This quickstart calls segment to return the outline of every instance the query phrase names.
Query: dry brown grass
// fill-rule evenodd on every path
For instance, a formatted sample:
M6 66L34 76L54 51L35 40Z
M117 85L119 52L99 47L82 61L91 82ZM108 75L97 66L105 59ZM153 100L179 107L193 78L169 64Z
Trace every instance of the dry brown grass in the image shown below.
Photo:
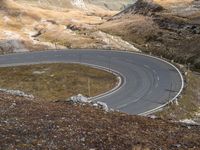
M121 16L115 17L111 20L101 25L99 28L105 32L115 35L121 36L125 40L133 44L134 44L144 52L150 52L158 56L162 56L168 59L172 59L181 64L190 63L193 69L198 68L199 64L200 57L199 45L200 47L200 35L199 33L195 33L195 29L193 30L193 26L197 28L197 32L199 31L200 26L196 24L194 26L190 18L184 18L176 15L172 13L159 13L152 16L147 16L135 14L125 14ZM185 28L189 25L189 29Z
M92 45L94 45L96 40L91 38L89 35L87 36L83 34L79 31L74 31L66 30L64 32L62 27L55 26L48 30L46 30L46 32L40 36L40 40L45 42L49 42L57 45L61 45L66 47L69 48L92 48Z
M124 19L115 19L111 21L106 22L100 26L99 25L99 29L105 31L103 32L109 33L115 35L117 35L121 37L125 40L133 44L144 45L146 44L144 39L147 37L153 35L151 34L157 32L158 26L153 22L152 18L140 15L128 15L124 17L122 18Z
M68 9L68 8L57 10L51 9L47 9L31 6L28 2L21 4L23 3L17 3L13 1L8 0L4 0L4 2L1 2L2 7L4 8L4 12L9 15L14 15L19 16L17 15L22 15L22 20L23 18L23 14L25 17L29 17L33 19L33 21L36 21L42 19L49 19L58 20L67 19L65 20L72 19L77 20L82 23L100 23L101 21L99 17L94 15L96 14L95 13L102 14L107 15L113 15L113 12L111 11L103 11L100 9L95 9L95 12L93 15L88 15L88 12L83 11L76 9Z
M40 7L37 5L33 5L28 1L24 1L24 3L19 3L15 1L9 0L4 0L0 2L1 9L0 10L0 26L2 31L8 31L19 34L21 39L29 44L25 44L27 49L35 50L40 49L50 49L55 48L53 44L58 40L58 44L68 47L77 48L94 48L95 46L96 40L89 36L81 34L76 34L76 31L72 31L71 33L67 32L65 28L68 24L74 24L90 26L91 24L91 28L95 28L96 24L98 24L104 21L101 18L110 16L114 14L114 11L106 11L101 8L97 8L97 6L91 6L91 10L87 11L77 10L79 9L65 8L60 9L46 8ZM37 37L37 41L36 42L29 36L33 33L37 32L42 29L44 31L41 37ZM0 33L0 38L5 41L12 37L8 37L2 32ZM56 22L56 25L51 24L50 22L46 22L46 20L50 20ZM7 21L4 21L6 17ZM93 31L87 31L92 32Z
M94 96L105 92L113 88L116 84L117 80L114 75L104 71L88 67L75 64L48 64L44 65L38 65L24 66L16 67L0 68L0 88L10 89L21 90L34 95L35 96L45 100L50 100L65 99L71 96L76 95L80 93L86 96ZM90 84L90 95L89 94L88 79Z
M159 116L170 119L177 120L189 118L194 118L197 111L198 113L200 106L200 96L199 98L200 90L200 76L195 74L191 72L189 72L187 76L187 85L186 83L187 88L183 91L182 99L181 97L178 102L179 104L178 106L175 104L170 105L163 110L163 111L158 113Z
M165 7L172 5L175 5L182 4L180 5L189 4L194 0L152 0L155 2Z

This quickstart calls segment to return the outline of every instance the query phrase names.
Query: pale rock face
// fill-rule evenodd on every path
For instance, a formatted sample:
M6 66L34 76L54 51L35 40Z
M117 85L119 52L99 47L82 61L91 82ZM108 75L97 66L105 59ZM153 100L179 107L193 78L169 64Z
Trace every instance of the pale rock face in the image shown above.
M98 107L107 112L109 111L109 109L106 103L102 102L97 101L99 102L97 102Z
M76 95L78 96L73 96L66 100L69 102L72 102L73 104L77 104L77 103L85 105L83 104L89 104L91 106L99 108L107 112L109 111L109 108L106 103L98 101L97 102L93 101L89 101L89 99L81 94Z
M12 20L7 16L4 16L3 19L4 22L7 23Z
M83 0L73 0L71 1L72 5L73 5L77 7L82 9L86 9L86 6Z
M0 41L0 48L1 48L7 51L18 52L28 52L29 50L25 48L24 44L22 43L23 39L18 33L6 30L5 29L2 33L6 39L7 40Z
M88 98L83 96L82 94L78 94L77 96L73 96L69 98L69 101L72 101L74 103L88 103Z
M189 119L183 119L185 120L180 120L181 123L189 124L193 125L197 125L199 124L194 121L195 120Z

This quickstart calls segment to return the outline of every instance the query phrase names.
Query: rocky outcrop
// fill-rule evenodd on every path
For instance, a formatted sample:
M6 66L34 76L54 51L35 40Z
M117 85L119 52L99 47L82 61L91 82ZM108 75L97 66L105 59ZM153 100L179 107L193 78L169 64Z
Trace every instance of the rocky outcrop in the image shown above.
M158 4L153 2L152 0L137 0L134 4L130 6L123 11L118 14L119 15L130 13L131 14L138 14L147 15L151 15L156 12L159 12L164 10L164 8Z
M22 40L11 39L9 40L4 40L0 41L0 53L5 53L20 52L28 52L29 50L25 48L25 45L24 45Z
M162 29L168 30L179 33L183 32L187 32L191 34L200 34L200 26L199 24L189 23L189 21L187 20L185 20L181 18L170 17L160 16L159 15L153 18L153 19L156 24Z
M86 9L86 6L83 0L73 0L71 1L72 5L73 5L77 7L82 9Z
M97 101L92 101L90 100L86 97L81 94L76 95L78 96L73 96L68 99L67 98L67 102L69 102L73 104L87 104L93 107L95 107L103 110L107 112L109 111L109 109L106 103Z
M78 94L78 95L70 97L70 98L66 100L73 103L89 103L88 98L82 95L83 94Z
M24 92L19 90L15 90L1 89L0 87L0 92L4 92L8 94L14 95L15 96L26 97L32 99L34 99L34 96L29 94L24 93Z

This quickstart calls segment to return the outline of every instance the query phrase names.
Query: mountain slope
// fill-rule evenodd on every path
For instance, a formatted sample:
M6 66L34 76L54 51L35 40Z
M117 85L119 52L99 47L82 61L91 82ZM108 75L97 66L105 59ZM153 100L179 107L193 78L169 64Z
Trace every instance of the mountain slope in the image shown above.
M79 8L77 3L71 3L71 1L67 0L62 4L62 0L58 1L65 7L60 7L58 2L52 0L48 6L40 5L39 1L33 0L32 1L22 0L15 1L11 0L1 0L0 3L0 54L15 52L30 51L50 49L82 48L88 48L92 49L96 48L107 49L129 49L134 50L135 48L130 44L118 37L113 36L100 31L97 29L97 25L105 21L109 17L116 13L116 11L111 11L100 7L95 5L86 5L86 9ZM59 5L54 5L55 2ZM41 1L41 3L46 1Z
M133 1L131 0L85 0L87 3L102 7L102 8L110 10L118 10L116 11L122 10L126 7L128 7L126 6L133 3Z
M17 0L18 2L22 2L31 4L43 7L47 6L52 7L59 7L68 8L72 8L73 6L71 2L71 0L57 0L59 1L51 0L29 0L31 1L23 0Z
M192 67L196 69L200 69L200 53L199 49L200 45L200 2L198 1L185 0L184 3L178 0L174 1L170 0L166 1L157 0L153 1L149 0L138 0L137 2L120 13L116 15L111 19L107 22L101 25L100 29L111 34L122 36L126 40L135 44L140 48L147 52L151 52L156 55L160 56L161 55L169 59L173 59L179 63L188 64L190 63Z
M126 5L127 5L133 2L130 0L112 0L108 1L104 0L57 0L59 1L51 0L29 0L31 1L25 0L17 0L18 2L22 2L31 4L36 6L45 7L53 7L70 8L77 8L86 9L90 9L90 7L94 7L94 6L103 8L104 9L109 10L113 10L118 11L126 7Z

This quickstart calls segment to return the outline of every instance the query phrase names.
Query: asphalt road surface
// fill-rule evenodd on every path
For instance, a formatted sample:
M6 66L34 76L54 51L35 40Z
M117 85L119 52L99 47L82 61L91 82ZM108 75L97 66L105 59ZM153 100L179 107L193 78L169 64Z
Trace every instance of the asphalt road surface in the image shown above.
M173 66L168 63L158 59L139 54L115 51L91 50L61 50L57 51L46 51L26 53L20 53L5 55L0 56L0 67L5 66L13 66L17 65L42 63L63 62L69 63L71 62L84 63L101 66L115 71L120 73L122 77L122 84L117 90L102 97L97 98L96 100L104 102L111 108L124 112L131 114L149 113L164 105L178 96L182 90L183 86L183 81L182 76L178 70Z

